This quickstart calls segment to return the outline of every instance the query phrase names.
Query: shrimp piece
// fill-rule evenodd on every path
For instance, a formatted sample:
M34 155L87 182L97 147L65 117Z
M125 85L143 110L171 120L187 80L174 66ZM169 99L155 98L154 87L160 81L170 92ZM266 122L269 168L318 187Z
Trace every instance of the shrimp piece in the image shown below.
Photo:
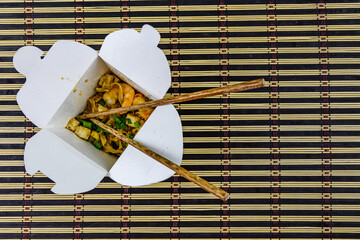
M133 105L141 104L142 103L146 102L146 98L143 94L139 93L135 95L134 98Z
M152 113L154 109L149 107L147 108L139 109L137 113L139 116L146 120L147 119L148 119L151 114ZM147 101L147 99L144 95L140 94L136 94L133 103L134 105L143 103Z
M135 90L129 85L125 83L120 83L121 86L123 91L123 94L119 94L118 98L120 103L123 104L120 106L124 107L133 105L132 104L135 96Z
M120 93L122 93L122 86L120 84L116 83L112 85L111 89L105 92L103 96L103 98L107 105L110 106L115 105L115 104L118 99L119 92Z

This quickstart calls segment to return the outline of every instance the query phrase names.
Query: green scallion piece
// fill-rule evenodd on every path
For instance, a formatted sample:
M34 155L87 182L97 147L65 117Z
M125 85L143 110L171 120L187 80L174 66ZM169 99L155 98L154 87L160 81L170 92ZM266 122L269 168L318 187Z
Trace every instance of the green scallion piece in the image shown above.
M122 122L119 126L118 130L119 129L125 130L127 128L126 124Z
M90 122L85 121L83 124L84 127L91 129L92 127L92 123Z
M115 115L113 115L113 119L114 119L116 123L121 123L121 120Z
M132 139L134 138L134 136L130 134L127 134L127 138L128 137Z
M80 122L82 126L87 128L92 129L92 123L88 121L80 119L79 118L79 122Z
M93 144L97 149L101 149L102 147L100 143L96 140L93 142Z
M134 124L135 128L139 128L140 126L140 122L138 121L137 120Z
M127 124L132 124L132 123L131 119L127 118L126 119Z
M115 115L113 115L113 117L115 121L115 125L117 129L121 129L125 130L126 129L125 118L124 118L122 114L120 118L120 119Z

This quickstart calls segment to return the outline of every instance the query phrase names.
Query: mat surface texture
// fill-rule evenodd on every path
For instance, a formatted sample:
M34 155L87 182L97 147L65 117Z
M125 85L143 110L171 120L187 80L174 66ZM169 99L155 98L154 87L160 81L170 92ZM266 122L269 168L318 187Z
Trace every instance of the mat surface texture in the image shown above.
M119 1L73 0L0 0L0 239L208 239L360 239L360 60L360 1L346 1L224 0ZM167 97L264 77L269 84L266 88L176 104L183 125L184 145L183 166L231 193L230 200L223 202L177 175L163 182L143 187L124 187L106 177L94 190L83 194L69 195L55 195L50 190L54 183L40 172L31 177L25 173L23 162L24 143L40 130L23 115L16 102L16 94L26 79L13 68L12 57L18 48L25 45L35 45L46 52L55 41L64 39L78 41L99 50L105 36L118 29L129 28L140 30L143 24L152 24L162 35L159 47L165 52L171 67L173 81Z

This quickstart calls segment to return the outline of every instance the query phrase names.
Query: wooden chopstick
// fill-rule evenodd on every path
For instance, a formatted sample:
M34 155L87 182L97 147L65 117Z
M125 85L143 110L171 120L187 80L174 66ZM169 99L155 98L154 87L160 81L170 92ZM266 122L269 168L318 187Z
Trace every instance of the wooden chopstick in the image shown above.
M188 180L196 184L205 190L221 199L225 202L229 197L229 193L212 184L204 179L200 177L180 166L174 163L158 154L147 148L141 145L141 144L110 127L100 121L96 119L90 119L92 122L117 137L122 141L134 147L164 165L174 171Z
M194 100L216 95L220 95L228 93L235 92L243 91L257 88L264 87L265 83L264 78L254 80L222 87L214 88L182 95L177 96L169 98L151 101L136 105L132 105L127 107L114 108L107 111L100 112L80 115L75 118L78 119L85 119L92 118L100 116L110 115L118 113L124 113L135 110L150 107L154 107L162 105L170 104L188 101Z

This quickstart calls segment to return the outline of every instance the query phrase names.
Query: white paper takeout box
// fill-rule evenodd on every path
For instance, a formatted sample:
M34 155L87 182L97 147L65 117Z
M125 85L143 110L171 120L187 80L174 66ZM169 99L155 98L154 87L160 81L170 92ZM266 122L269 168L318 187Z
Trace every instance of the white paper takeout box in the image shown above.
M131 146L128 146L121 156L117 158L95 148L91 143L79 138L72 132L65 128L68 120L84 110L87 99L95 93L94 89L100 77L105 73L111 71L151 99L162 99L171 84L171 76L169 66L165 55L157 46L160 40L160 35L151 25L144 25L140 33L131 29L126 29L113 32L106 37L100 50L99 54L93 49L85 45L72 41L58 41L50 49L43 59L43 53L39 48L31 46L22 47L16 53L13 60L15 68L26 77L26 82L17 94L17 101L24 114L36 125L43 129L29 140L25 147L24 158L26 171L33 176L39 170L56 183L52 191L56 193L67 194L78 193L88 191L96 187L106 174L115 181L123 185L134 186L146 185L164 180L170 177L174 172ZM164 105L156 108L134 139L161 155L180 165L182 159L183 143L181 121L175 108L171 105Z

